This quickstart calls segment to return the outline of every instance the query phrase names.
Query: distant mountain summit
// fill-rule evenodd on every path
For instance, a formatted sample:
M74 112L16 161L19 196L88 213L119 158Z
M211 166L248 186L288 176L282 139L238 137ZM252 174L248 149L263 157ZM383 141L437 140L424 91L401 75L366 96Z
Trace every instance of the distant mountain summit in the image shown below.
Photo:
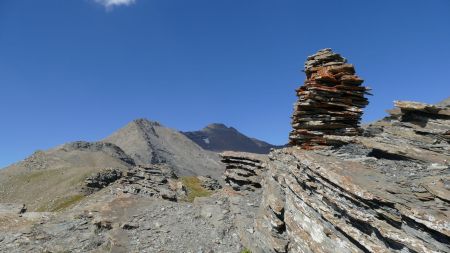
M217 154L203 149L177 130L172 129L165 127L157 122L144 119L138 119L131 122L121 129L104 139L104 142L113 143L119 147L134 160L136 164L141 165L163 163L171 165L178 175L210 175L218 177L222 173L222 169L219 158Z
M183 134L196 143L204 149L218 152L227 151L240 151L247 152L264 154L269 153L270 149L278 147L265 142L254 138L248 137L241 133L233 127L227 127L226 125L219 123L213 123L198 131L187 132L183 132Z
M448 97L448 98L444 100L439 103L438 104L438 105L443 106L445 106L450 107L450 97Z

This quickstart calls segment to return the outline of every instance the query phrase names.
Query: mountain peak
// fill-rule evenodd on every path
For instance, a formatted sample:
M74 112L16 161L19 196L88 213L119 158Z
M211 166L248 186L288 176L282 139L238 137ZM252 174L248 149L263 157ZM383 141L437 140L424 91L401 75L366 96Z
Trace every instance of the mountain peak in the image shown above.
M144 118L139 118L134 120L131 122L138 125L142 125L159 126L163 126L157 121L152 121L148 119Z
M112 143L121 148L127 154L139 165L144 165L162 163L167 164L173 168L178 175L211 175L218 176L221 170L218 155L204 150L178 131L165 127L158 122L140 118L133 121L121 129L109 136L103 141Z
M226 126L225 124L221 123L214 123L207 125L204 129L203 127L203 131L227 131L237 133L239 133L235 128Z
M213 123L208 125L204 128L220 129L228 129L228 128L225 124L221 123Z
M259 140L252 138L248 137L241 133L233 127L229 127L224 124L220 123L213 123L208 125L204 128L202 130L190 132L184 132L183 134L203 148L209 150L218 152L225 151L239 151L255 153L269 153L271 148L274 148L275 146Z

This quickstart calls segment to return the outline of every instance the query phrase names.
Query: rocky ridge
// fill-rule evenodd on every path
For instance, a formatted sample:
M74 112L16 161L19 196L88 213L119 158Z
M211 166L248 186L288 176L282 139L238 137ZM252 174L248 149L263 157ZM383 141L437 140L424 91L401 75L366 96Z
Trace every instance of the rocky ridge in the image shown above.
M261 245L265 245L265 249L257 252L450 252L450 144L446 136L450 128L450 119L447 107L407 101L397 101L389 117L367 126L362 136L326 136L340 142L340 146L313 151L301 149L294 147L272 152L267 166L268 170L263 186L263 201L256 222L257 233Z
M412 163L405 161L396 161L395 177L383 168L394 164L393 160L365 156L354 151L364 150L368 154L372 151L362 146L353 147L354 153L349 153L350 147L320 153L293 149L286 149L272 153L269 165L269 173L264 189L263 211L257 222L262 243L275 252L448 252L450 248L449 239L449 204L445 188L449 175L448 166L430 164L426 167L413 167Z

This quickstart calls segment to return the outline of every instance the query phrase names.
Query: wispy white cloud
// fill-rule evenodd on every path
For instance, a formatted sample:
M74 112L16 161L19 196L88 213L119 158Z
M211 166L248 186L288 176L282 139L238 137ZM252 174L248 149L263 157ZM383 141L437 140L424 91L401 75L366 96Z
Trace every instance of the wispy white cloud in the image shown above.
M135 3L137 1L135 0L94 0L95 2L100 4L104 6L106 7L104 8L110 9L117 6L127 6Z

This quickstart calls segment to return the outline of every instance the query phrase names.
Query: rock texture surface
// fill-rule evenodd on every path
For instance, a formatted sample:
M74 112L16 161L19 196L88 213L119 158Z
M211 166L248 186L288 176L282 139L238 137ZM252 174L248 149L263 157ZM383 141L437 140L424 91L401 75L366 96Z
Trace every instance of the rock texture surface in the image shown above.
M185 191L181 183L177 181L177 177L172 169L167 164L152 164L154 165L138 166L125 172L123 178L120 179L119 183L123 189L121 192L150 197L155 197L169 200L176 201L179 196L185 196Z
M272 152L268 164L268 171L263 186L263 200L256 223L258 237L265 248L263 252L450 252L450 145L446 135L450 129L450 118L446 107L413 102L396 102L397 109L391 111L391 116L370 125L364 131L364 136L344 137L329 137L342 142L342 146L314 151L302 150L294 147Z
M222 196L216 196L204 199L199 199L192 203L181 202L181 203L139 196L131 194L111 194L109 189L103 189L90 198L71 209L60 213L41 213L9 214L0 218L0 252L92 252L184 252L188 253L207 252L239 252L243 249L237 232L233 222L233 215L230 211L230 202Z
M252 190L256 188L261 188L262 175L265 171L265 167L264 163L267 159L268 156L249 153L228 151L221 153L222 161L226 166L224 176L226 184L231 186L235 190Z
M332 140L323 138L324 135L336 135L355 136L362 132L360 131L359 124L364 107L369 103L365 96L368 92L369 88L362 86L363 80L357 76L353 65L347 63L347 60L340 55L335 53L330 49L323 49L308 58L305 64L305 72L307 77L304 85L297 90L298 101L294 104L294 112L292 118L292 124L293 128L289 137L291 145L298 146L305 148L314 148L318 146L329 145L335 144Z
M113 183L122 177L122 173L123 174L121 170L112 168L109 168L98 172L93 175L88 177L85 181L85 184L88 192L90 192L104 188Z

